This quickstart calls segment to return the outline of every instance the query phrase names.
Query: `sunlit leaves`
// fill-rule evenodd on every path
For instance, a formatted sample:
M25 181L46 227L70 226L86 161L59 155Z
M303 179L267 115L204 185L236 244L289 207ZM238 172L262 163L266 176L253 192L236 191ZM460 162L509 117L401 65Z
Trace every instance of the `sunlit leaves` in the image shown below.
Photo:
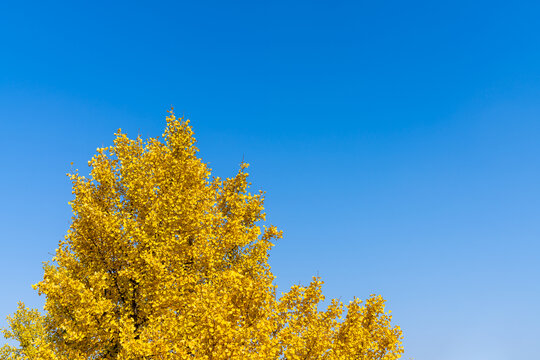
M402 352L400 328L390 325L391 316L384 312L384 299L375 295L363 303L355 299L347 306L334 299L325 311L318 307L323 299L321 279L315 278L307 287L295 286L278 298L268 262L269 250L283 234L273 226L265 227L260 224L264 218L264 193L250 194L246 163L242 163L236 176L228 179L212 178L208 167L198 157L192 130L188 121L176 118L171 111L162 139L130 139L119 130L113 146L99 149L89 163L91 170L88 178L75 173L69 175L72 182L74 198L70 203L73 211L72 223L65 240L61 242L52 263L45 265L43 279L36 287L46 298L44 317L21 306L10 322L11 330L5 334L19 341L20 348L4 346L1 359L305 359L342 359L389 360L398 358Z

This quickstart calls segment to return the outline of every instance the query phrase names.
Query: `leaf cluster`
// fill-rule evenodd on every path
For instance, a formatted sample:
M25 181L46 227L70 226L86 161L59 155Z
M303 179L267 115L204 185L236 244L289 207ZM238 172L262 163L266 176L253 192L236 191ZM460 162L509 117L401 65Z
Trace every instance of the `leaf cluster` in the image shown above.
M374 295L364 303L356 299L346 306L334 299L324 312L318 308L324 297L321 290L322 281L315 277L308 286L295 286L277 298L274 277L268 264L269 251L282 234L276 227L259 225L264 218L264 192L249 193L248 164L242 163L235 177L224 179L213 177L207 165L198 156L192 129L187 120L176 118L171 110L162 139L130 139L119 130L111 147L99 149L89 163L91 170L88 179L75 172L70 175L74 197L70 203L73 213L71 225L52 262L45 265L43 280L34 286L46 299L44 316L21 305L10 321L10 330L5 330L5 336L19 341L19 347L3 346L0 359L127 359L341 359L390 360L400 358L402 331L390 323L392 317L384 310L384 299Z

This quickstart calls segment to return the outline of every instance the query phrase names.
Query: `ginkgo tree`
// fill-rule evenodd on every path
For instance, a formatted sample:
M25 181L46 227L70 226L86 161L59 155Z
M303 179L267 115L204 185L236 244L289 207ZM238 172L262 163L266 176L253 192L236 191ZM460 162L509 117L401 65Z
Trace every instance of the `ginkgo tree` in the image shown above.
M296 286L278 296L274 278L268 263L270 249L283 234L276 227L260 225L265 218L263 192L249 193L248 164L242 163L235 177L224 179L212 176L209 167L198 157L193 132L188 120L176 118L171 110L163 137L143 140L140 136L132 140L119 130L111 147L97 149L97 154L89 161L90 173L87 178L76 171L70 175L74 197L70 203L73 212L71 225L51 262L45 264L43 280L34 286L45 298L44 315L21 304L16 313L8 318L9 328L4 330L4 337L16 340L19 346L6 345L0 349L0 359L77 360L82 359L335 359L392 360L402 355L402 333L399 327L391 325L391 315L385 311L384 300L375 294L364 302L356 298L346 306L336 299L325 309L318 309L324 298L321 289L323 283L317 276L306 286Z

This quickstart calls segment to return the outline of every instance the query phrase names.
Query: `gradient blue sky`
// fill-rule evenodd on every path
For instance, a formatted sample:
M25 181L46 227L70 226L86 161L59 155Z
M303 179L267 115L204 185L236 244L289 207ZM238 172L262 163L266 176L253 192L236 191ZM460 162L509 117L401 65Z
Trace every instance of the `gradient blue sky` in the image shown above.
M267 191L268 220L285 231L285 237L274 249L271 262L281 290L318 274L324 278L326 295L348 301L355 295L364 298L373 293L382 293L405 335L406 358L421 360L538 359L540 276L540 9L537 2L462 1L442 2L237 1L227 2L43 2L1 1L0 6L0 117L1 127L0 228L1 256L0 327L19 299L35 307L44 303L30 287L42 277L41 262L48 260L69 226L71 190L66 176L71 160L83 173L97 146L109 146L118 127L131 135L156 136L162 133L166 111L172 105L192 120L202 157L220 177L234 174L243 156L251 165L253 188Z

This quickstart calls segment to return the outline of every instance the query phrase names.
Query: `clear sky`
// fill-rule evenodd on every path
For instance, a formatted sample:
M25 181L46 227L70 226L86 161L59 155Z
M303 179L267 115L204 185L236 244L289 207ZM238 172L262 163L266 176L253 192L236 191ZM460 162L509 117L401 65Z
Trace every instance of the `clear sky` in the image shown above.
M285 238L275 247L270 260L281 291L299 281L305 284L317 273L325 280L325 295L345 300L382 293L404 333L407 360L497 360L538 358L540 277L540 13L538 2L460 1L306 1L74 2L0 1L0 172L0 231L1 255L0 326L21 300L34 307L44 303L29 286L42 278L41 262L48 260L69 227L71 190L66 174L72 161L84 173L96 147L111 145L114 131L120 127L130 135L155 136L162 134L166 110L171 106L191 119L202 157L220 177L233 175L243 157L251 166L253 188L267 191L268 220L285 231Z

